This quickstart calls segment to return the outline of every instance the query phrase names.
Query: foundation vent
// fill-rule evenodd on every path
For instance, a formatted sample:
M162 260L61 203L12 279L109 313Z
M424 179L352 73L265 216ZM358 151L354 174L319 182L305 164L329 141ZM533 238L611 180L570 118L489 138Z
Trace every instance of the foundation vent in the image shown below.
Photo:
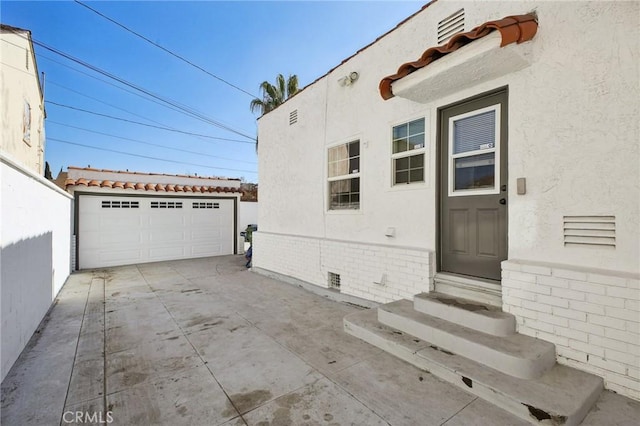
M602 246L615 248L616 242L615 216L564 216L563 220L564 240L564 245L595 246Z
M461 9L439 22L438 26L438 30L437 34L438 44L442 44L444 43L455 34L460 33L464 31L464 9Z
M340 290L340 275L336 273L330 272L328 274L328 282L329 288Z
M291 125L297 123L298 119L298 111L297 109L290 112L289 123Z

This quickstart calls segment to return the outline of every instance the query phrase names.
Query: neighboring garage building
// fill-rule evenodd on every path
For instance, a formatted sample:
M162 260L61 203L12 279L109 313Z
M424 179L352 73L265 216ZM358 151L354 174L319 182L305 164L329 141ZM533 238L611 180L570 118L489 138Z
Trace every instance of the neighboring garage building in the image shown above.
M83 269L191 258L234 254L238 253L238 212L241 193L240 180L214 177L210 178L193 176L141 173L69 167L65 188L74 195L75 205L74 213L75 269Z

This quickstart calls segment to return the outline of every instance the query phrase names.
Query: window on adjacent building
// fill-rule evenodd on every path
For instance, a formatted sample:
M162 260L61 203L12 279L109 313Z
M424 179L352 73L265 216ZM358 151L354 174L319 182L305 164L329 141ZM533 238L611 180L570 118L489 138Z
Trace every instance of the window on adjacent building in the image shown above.
M329 148L328 157L329 210L352 209L359 209L360 197L360 145L359 141L354 141Z
M23 119L23 141L28 144L30 144L31 117L31 108L29 102L25 100L24 102Z
M425 120L422 118L393 127L392 142L393 182L394 185L418 182L424 182L425 142Z

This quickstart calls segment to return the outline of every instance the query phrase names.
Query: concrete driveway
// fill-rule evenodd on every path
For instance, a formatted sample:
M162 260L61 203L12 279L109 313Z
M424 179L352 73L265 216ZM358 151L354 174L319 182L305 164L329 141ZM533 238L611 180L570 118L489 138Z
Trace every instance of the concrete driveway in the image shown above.
M73 274L61 292L56 303L2 385L2 425L110 424L115 425L445 425L520 425L523 421L467 393L342 332L342 318L359 308L247 271L242 256L223 257L128 266ZM638 415L638 404L605 392L598 409L586 421L595 425L601 420L612 420L605 407L624 415Z

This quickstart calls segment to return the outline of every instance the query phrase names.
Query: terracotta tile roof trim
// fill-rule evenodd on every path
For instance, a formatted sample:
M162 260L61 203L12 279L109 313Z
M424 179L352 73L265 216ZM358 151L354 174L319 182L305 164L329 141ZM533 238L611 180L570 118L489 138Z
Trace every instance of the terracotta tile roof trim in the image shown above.
M65 182L65 189L74 186L81 186L101 188L105 188L128 189L144 191L165 192L180 192L203 193L242 193L242 189L238 188L215 186L181 185L167 184L139 183L104 180L91 180L81 178L77 179L67 179Z
M474 41L486 36L497 29L501 33L502 41L500 47L515 43L519 44L530 40L535 36L538 26L536 14L525 14L516 16L509 16L499 20L489 21L467 32L456 34L444 45L429 48L422 54L419 60L402 64L396 73L382 79L379 85L380 94L385 101L395 96L391 87L392 83L416 71Z
M202 179L214 179L225 180L238 181L241 180L237 178L215 177L211 177L188 175L174 174L152 173L142 172L128 171L124 171L104 169L100 169L88 167L84 168L72 166L67 166L68 169L97 172L129 174L149 176L163 176L180 177Z

